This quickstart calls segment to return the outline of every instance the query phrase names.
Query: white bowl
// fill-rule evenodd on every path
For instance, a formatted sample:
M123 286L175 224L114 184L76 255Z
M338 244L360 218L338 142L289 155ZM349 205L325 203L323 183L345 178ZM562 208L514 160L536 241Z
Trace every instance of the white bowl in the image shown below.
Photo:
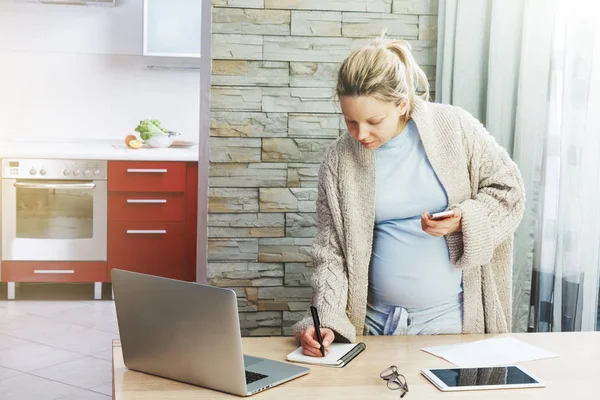
M146 141L145 142L149 147L156 148L164 148L169 147L172 143L174 139L174 138L170 137L166 134L156 134L158 135L154 135Z
M145 142L149 147L156 148L167 148L172 144L176 137L180 135L179 133L175 132L166 132L168 133L154 135L149 139Z

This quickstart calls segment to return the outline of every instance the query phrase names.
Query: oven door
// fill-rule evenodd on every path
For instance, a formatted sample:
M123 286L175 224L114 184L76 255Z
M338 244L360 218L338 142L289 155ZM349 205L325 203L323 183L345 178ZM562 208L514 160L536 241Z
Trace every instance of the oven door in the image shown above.
M106 261L107 247L107 181L22 180L2 179L2 190L4 198L2 205L2 259L24 261Z

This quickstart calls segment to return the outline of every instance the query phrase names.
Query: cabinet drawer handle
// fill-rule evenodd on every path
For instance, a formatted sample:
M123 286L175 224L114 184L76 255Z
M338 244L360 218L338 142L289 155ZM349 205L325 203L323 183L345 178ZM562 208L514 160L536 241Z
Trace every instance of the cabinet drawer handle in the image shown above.
M73 270L34 270L34 274L73 274L76 272Z
M127 234L165 234L168 232L165 230L127 230Z
M127 203L130 204L163 204L167 203L167 199L127 199Z
M126 170L129 173L166 173L169 171L166 169L139 169L131 168Z

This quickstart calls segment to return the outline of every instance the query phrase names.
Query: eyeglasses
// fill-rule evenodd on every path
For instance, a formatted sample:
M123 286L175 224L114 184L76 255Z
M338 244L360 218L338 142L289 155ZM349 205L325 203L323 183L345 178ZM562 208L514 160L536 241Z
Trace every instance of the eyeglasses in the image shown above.
M381 373L380 376L383 379L387 381L387 387L391 390L402 390L401 398L403 398L409 391L408 385L407 385L405 377L397 371L397 368L394 364Z

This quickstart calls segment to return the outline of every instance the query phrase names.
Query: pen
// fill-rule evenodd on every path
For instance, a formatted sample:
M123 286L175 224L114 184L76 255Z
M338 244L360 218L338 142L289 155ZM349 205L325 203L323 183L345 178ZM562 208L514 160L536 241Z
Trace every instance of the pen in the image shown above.
M311 306L311 312L316 333L318 341L320 345L320 350L323 357L325 356L325 351L320 330L320 323L318 315L317 310L314 306Z

